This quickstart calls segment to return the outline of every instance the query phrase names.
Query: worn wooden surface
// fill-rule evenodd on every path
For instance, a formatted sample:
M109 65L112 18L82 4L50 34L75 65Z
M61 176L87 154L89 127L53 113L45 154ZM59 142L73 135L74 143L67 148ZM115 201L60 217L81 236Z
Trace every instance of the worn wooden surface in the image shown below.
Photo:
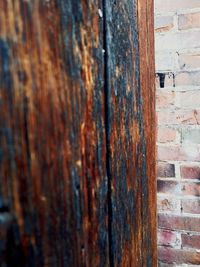
M144 140L146 148L145 147L146 153L145 163L146 171L144 181L142 185L142 240L143 266L157 266L157 235L156 198L156 178L155 167L156 157L155 148L156 136L155 129L156 131L155 114L155 76L154 72L155 68L154 43L154 36L153 32L154 26L154 0L138 0L138 28L143 30L139 30L139 46L140 68L140 79L141 97L142 103Z
M106 22L107 36L106 40L107 48L107 108L108 112L107 117L107 131L109 162L109 177L110 185L109 192L110 196L109 209L110 218L109 225L111 233L110 232L111 259L113 266L156 266L156 218L155 213L156 209L155 190L155 162L154 101L154 70L152 21L153 15L153 1L129 1L114 1L108 0L106 6Z
M108 266L107 194L106 153L104 122L104 85L103 22L98 13L98 8L102 7L100 1L80 1L62 0L44 1L40 0L28 1L21 0L13 1L1 0L0 5L0 78L1 83L0 100L1 109L0 120L0 137L1 155L0 170L1 182L0 195L1 201L9 202L9 212L14 216L15 223L14 236L8 239L6 260L9 267L21 266L67 266L71 267L80 266ZM19 252L15 253L13 248L11 243L15 243Z
M153 12L153 1L143 0L76 0L0 0L0 186L0 267L63 267L135 267L156 266L155 162L154 101Z

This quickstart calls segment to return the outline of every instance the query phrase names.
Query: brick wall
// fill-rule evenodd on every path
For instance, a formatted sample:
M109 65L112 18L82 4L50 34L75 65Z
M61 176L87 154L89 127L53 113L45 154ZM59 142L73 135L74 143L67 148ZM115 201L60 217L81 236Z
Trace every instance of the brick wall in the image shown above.
M159 266L165 267L170 266L200 266L200 0L155 0L156 73L159 73L156 80L157 88L157 121L158 129L157 138L158 150L157 154L158 200L158 250Z

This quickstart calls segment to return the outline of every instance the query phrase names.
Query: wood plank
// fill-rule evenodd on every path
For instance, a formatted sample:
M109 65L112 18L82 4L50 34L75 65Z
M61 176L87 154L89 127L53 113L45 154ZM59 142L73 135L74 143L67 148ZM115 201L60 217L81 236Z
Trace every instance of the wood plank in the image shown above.
M103 22L98 10L103 8L100 0L76 1L66 0L32 1L18 0L14 1L2 0L0 4L0 103L1 107L0 120L0 201L5 208L0 209L0 216L4 219L9 217L6 228L9 233L7 247L0 253L6 266L37 266L96 267L109 266L108 258L107 199L106 153L104 115L104 66L103 43Z
M157 221L156 206L157 200L156 173L155 169L156 163L156 135L155 130L156 130L155 107L155 65L154 42L154 0L138 0L138 17L139 39L140 68L140 79L141 93L143 104L144 128L146 147L146 170L148 178L146 186L145 184L143 190L146 194L143 199L143 213L142 217L143 231L143 254L144 252L143 266L157 266ZM149 190L146 192L145 187Z
M110 218L109 222L110 234L110 252L111 266L156 266L156 240L155 175L155 133L154 129L155 125L154 88L154 72L153 59L154 49L152 41L153 36L152 17L153 13L152 6L152 1L149 2L141 0L129 0L117 1L107 0L105 7L106 16L107 78L107 125L108 129L107 134L108 145L109 189L110 200L109 205L109 210Z

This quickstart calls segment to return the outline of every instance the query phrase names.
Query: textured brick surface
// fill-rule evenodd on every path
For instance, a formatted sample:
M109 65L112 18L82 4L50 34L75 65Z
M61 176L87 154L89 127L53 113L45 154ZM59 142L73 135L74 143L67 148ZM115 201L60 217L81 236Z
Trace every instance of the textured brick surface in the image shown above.
M158 245L162 245L172 247L180 247L181 241L181 234L180 234L176 232L164 230L159 230L158 233Z
M178 20L178 26L179 30L184 30L192 28L196 28L200 27L200 12L195 12L197 13L183 14L179 15Z
M188 145L189 146L184 146L184 147L180 145L181 146L158 146L157 151L157 159L161 161L172 161L170 160L177 161L194 161L199 162L200 160L200 147Z
M177 139L179 134L178 133L175 129L166 127L159 127L157 130L157 141L161 143L176 142Z
M158 16L157 18L156 16L155 23L155 28L156 32L161 32L170 30L173 26L173 16Z
M199 86L200 84L200 71L192 71L194 72L184 71L186 72L181 72L176 74L176 76L175 80L176 86ZM199 35L200 37L200 32L198 33Z
M158 193L176 194L180 194L180 189L181 191L180 184L176 181L170 181L162 180L158 180L157 183L157 187Z
M176 165L167 163L159 162L157 165L157 176L160 177L175 177L175 166Z
M190 165L182 165L180 168L181 177L187 179L199 179L200 181L200 166L192 165L188 166Z
M186 234L182 234L181 236L182 242L182 246L184 247L193 248L200 249L200 235L194 235Z
M160 0L155 0L155 13L161 14L165 14L167 12L176 12L183 9L189 9L196 8L200 7L200 1L198 0L164 0L166 1Z
M156 70L157 74L156 79L157 95L156 93L157 125L157 175L158 179L157 183L158 193L157 204L158 214L158 266L163 267L189 267L200 266L200 0L155 0L155 28ZM160 77L165 77L164 82L164 87L160 88Z
M178 106L182 108L188 108L192 109L196 108L200 108L200 100L199 102L200 96L200 91L194 90L195 91L190 91L180 92L176 94L176 98L178 99Z
M194 144L200 144L200 138L199 129L192 129L188 128L190 129L182 129L181 132L182 143L185 144L189 143Z
M194 199L196 200L190 199L182 199L181 204L182 210L184 213L199 214L200 214L200 199Z
M170 196L161 197L163 196L158 196L157 203L157 207L160 212L173 212L171 213L177 212L177 214L180 210L181 204L181 200L180 200L176 198L173 198L170 194Z
M161 90L157 90L156 100L157 102L157 108L169 108L170 106L175 104L175 94L172 90L172 92L166 92Z
M174 230L180 230L191 231L200 232L200 218L198 217L194 217L187 215L176 215L162 214L158 214L158 226L163 229Z
M168 71L174 69L176 64L177 64L175 58L176 60L176 54L175 52L167 51L169 52L163 51L159 51L161 52L157 52L155 61L156 65L156 68L162 71ZM185 63L186 59L184 58L182 58L182 61L180 60L179 64L182 64L182 66L186 66L183 64L187 64ZM184 70L184 67L181 68Z
M194 52L190 54L184 53L180 53L178 57L178 63L181 70L187 70L185 69L189 70L194 69L194 70L200 68L200 53L198 50L196 53ZM170 65L168 66L172 66L171 61L170 59ZM160 58L160 55L159 56Z
M194 264L198 266L199 266L200 260L200 252L184 250L176 249L165 247L160 247L158 250L158 259L162 261L167 263L171 263L171 264L175 262L175 263L180 264L188 263L189 264Z
M199 125L200 123L200 110L190 109L192 110L161 110L157 112L158 124L161 125L169 125L167 126L176 125L181 125L179 124L188 125Z
M200 183L183 183L181 184L182 188L182 193L183 195L192 196L200 197Z
M196 30L198 31L191 31L187 32L183 31L179 32L168 32L165 34L160 34L156 36L156 49L159 51L167 50L171 50L174 49L175 51L181 49L186 49L188 48L193 49L199 46L199 42L200 30Z

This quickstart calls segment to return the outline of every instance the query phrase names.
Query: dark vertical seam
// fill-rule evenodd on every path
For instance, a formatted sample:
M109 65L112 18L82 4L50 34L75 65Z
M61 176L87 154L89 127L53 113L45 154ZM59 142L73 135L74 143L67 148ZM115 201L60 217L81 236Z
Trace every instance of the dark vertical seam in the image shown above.
M111 157L110 148L110 140L109 136L110 130L109 121L110 115L109 96L110 98L109 89L109 77L108 50L107 34L107 30L106 1L108 0L102 0L103 8L103 42L104 64L104 82L105 104L104 102L105 108L105 123L106 145L106 170L108 182L107 198L108 210L108 234L109 256L109 263L110 267L114 267L113 247L112 244L113 244L112 231L113 214L112 207L112 195L111 178L112 180L111 171L111 165L110 161Z

